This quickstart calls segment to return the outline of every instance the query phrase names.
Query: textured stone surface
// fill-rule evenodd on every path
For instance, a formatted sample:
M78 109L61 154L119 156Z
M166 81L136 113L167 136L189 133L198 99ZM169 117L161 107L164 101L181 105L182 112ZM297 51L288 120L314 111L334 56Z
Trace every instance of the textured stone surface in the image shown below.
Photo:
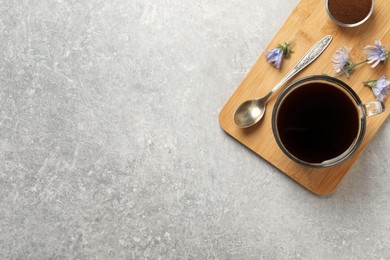
M335 194L320 198L311 194L223 133L218 124L218 112L299 1L207 0L174 1L126 0L0 0L0 259L390 259L390 177L389 173L390 123L385 123L362 157L347 176Z

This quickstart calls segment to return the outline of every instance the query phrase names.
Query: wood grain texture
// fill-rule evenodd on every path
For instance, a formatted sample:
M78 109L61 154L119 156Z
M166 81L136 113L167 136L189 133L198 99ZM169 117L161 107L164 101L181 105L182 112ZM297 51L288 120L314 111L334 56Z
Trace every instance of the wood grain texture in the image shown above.
M351 158L339 165L324 169L314 169L301 166L289 159L280 149L277 145L272 132L271 125L272 110L280 90L270 99L262 122L248 129L240 129L233 124L233 113L238 106L246 100L261 97L267 94L280 80L299 60L312 45L329 33L333 37L333 41L324 53L312 64L293 79L293 81L306 76L322 74L334 75L332 68L331 57L339 47L345 46L351 49L351 58L354 62L365 58L362 50L366 45L374 43L374 39L380 39L384 45L390 46L390 17L386 14L390 12L390 2L382 0L377 0L373 16L364 24L356 28L341 28L331 22L325 11L324 1L312 0L302 0L270 43L267 49L272 49L280 43L292 40L294 41L293 52L291 59L285 60L281 70L274 69L266 61L264 54L260 57L220 112L220 125L227 133L286 174L307 189L316 194L323 195L334 192L346 174L365 149L389 114L389 110L377 116L368 118L366 134L362 144ZM349 79L345 77L340 78L353 88L364 103L374 101L375 97L370 89L363 86L362 81L377 79L388 72L390 68L388 62L373 69L367 65L359 66ZM389 99L385 103L387 108L390 104Z

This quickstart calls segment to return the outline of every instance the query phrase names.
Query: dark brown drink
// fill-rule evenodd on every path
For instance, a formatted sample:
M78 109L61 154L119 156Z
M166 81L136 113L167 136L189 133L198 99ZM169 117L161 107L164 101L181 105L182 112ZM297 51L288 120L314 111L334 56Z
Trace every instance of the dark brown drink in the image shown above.
M359 113L357 107L352 99L342 90L332 85L318 82L314 82L296 88L287 95L279 107L276 124L281 142L286 149L294 156L300 160L310 163L320 163L335 158L349 149L359 134Z

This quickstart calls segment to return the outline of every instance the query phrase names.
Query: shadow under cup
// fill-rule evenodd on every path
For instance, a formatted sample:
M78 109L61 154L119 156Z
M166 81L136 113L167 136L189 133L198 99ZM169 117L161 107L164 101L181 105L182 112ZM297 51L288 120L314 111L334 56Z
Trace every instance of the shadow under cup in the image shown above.
M372 102L364 105L357 94L345 83L335 78L326 76L310 76L294 82L284 90L278 98L273 110L272 121L272 127L275 138L279 146L286 155L294 161L304 166L324 168L338 164L350 157L361 144L364 137L366 126L366 117L384 112L384 106L382 102Z

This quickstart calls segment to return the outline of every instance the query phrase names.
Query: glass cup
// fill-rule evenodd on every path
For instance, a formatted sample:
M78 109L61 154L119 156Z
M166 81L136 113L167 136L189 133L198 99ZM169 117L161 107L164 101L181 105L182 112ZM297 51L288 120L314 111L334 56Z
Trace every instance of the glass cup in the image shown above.
M298 80L287 87L279 96L273 109L272 118L272 128L274 136L279 147L289 158L303 166L321 168L334 166L348 159L362 143L366 128L366 118L382 113L386 107L382 102L376 101L364 104L354 90L345 83L333 77L319 75L315 75Z

